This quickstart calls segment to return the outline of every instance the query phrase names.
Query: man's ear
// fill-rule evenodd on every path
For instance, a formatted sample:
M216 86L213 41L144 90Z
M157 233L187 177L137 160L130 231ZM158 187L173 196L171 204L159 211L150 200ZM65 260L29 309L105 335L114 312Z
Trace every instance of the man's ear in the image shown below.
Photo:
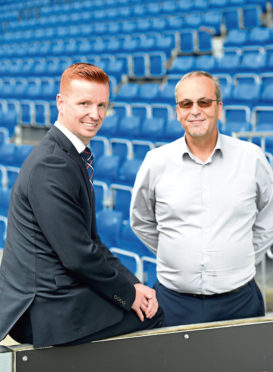
M57 108L59 112L59 114L62 114L63 98L63 97L59 92L56 97L56 102Z

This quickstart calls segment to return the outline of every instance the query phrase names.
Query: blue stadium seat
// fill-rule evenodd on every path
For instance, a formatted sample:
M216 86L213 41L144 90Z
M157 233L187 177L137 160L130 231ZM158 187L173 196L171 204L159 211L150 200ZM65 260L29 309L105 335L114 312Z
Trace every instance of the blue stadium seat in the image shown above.
M149 70L148 68L149 75L150 77L155 78L161 77L165 75L166 73L166 62L167 64L166 56L164 53L160 52L155 52L153 53L149 53L148 57L149 63Z
M135 101L136 98L139 90L139 84L135 83L127 83L122 85L116 95L115 100L118 101L130 102Z
M132 73L129 75L132 75L134 77L148 77L149 73L148 69L149 65L149 59L148 54L138 53L134 53L132 57Z
M100 157L104 155L110 155L111 153L111 146L108 138L104 136L96 135L98 136L93 137L90 142L90 147L92 151L93 156L95 161Z
M113 155L102 155L96 162L94 175L94 179L97 180L104 181L108 183L116 182L116 179L119 171L120 165L120 160L119 156Z
M180 75L185 74L185 73L195 69L195 57L191 56L178 56L173 62L173 63L172 67L168 70L168 74L170 75L173 74Z
M153 257L147 256L142 256L141 258L143 269L143 275L144 279L143 283L148 286L152 288L154 288L153 287L157 280L156 263L156 258L154 255Z
M137 116L127 116L121 119L118 131L118 136L128 138L132 138L139 137L140 133L141 118Z
M213 49L212 46L212 32L207 30L201 29L202 30L198 30L197 34L198 42L198 48L197 52L202 53L211 53Z
M243 122L227 122L227 123L221 130L222 133L231 137L233 132L248 132L252 131L252 127L251 123ZM243 136L240 138L244 138Z
M262 23L262 11L261 6L257 5L253 5L255 6L244 6L243 9L243 26L245 29L249 29L260 26Z
M197 51L196 46L197 35L197 31L193 29L183 29L180 33L180 49L182 53L188 54L192 54L196 52Z
M254 128L259 127L270 125L271 126L273 122L273 108L270 106L255 106L253 109L253 124Z
M227 30L228 31L229 31L233 29L238 29L242 28L242 8L234 8L230 9L225 9L225 10L223 14L224 24Z
M201 55L195 58L195 66L196 70L203 71L214 72L216 68L217 64L217 61L215 56L211 55Z
M258 47L269 45L273 42L273 32L271 28L267 27L261 27L257 26L249 30L247 45L252 45Z
M146 256L152 255L150 251L146 247L138 238L131 229L129 220L124 220L124 221L121 228L120 234L118 238L118 245L119 247L127 249L138 254L141 256L148 255Z
M9 202L10 197L11 189L8 189L0 188L0 213L1 215L6 217L8 216Z
M109 207L109 190L108 185L107 183L102 181L94 180L93 183L93 187L95 195L95 204L96 212L97 212L105 208Z
M203 16L201 13L197 12L198 13L193 12L193 13L190 12L184 16L184 27L187 28L198 29L202 24L203 20Z
M236 104L246 104L250 106L256 105L259 100L261 86L259 76L254 74L241 73L243 74L238 74L234 75L234 86L232 94L232 101Z
M263 73L265 74L260 74L261 82L261 92L259 102L258 104L261 105L268 105L272 106L273 98L273 73Z
M109 209L102 209L96 213L97 230L100 237L103 243L108 247L117 246L118 242L118 237L120 234L122 223L122 213L118 211L114 211Z
M157 100L159 89L159 84L157 83L145 83L141 85L140 86L137 96L136 95L136 100L142 102L148 102L150 103L157 102Z
M133 187L120 184L111 184L110 186L112 205L112 209L115 210L122 212L123 218L124 219L128 219L129 217L129 213L131 198L132 192L132 188Z
M164 119L165 121L170 119L174 117L175 113L174 109L174 105L166 104L160 103L162 104L151 104L152 113L152 117L155 118Z
M118 247L111 247L110 249L112 253L115 257L118 257L122 264L129 270L142 282L143 282L143 272L142 263L140 258L138 254L130 251L126 249L122 249Z
M215 10L210 10L205 12L203 18L203 27L209 28L215 35L220 35L223 16L223 12L218 10L217 10L213 9ZM210 7L209 5L208 10Z
M106 116L102 125L99 131L99 135L101 135L107 137L115 136L116 135L119 122L119 118L118 115L114 114L115 115L110 115Z
M163 135L163 139L167 141L173 141L183 136L184 134L184 130L180 122L176 119L171 119L166 122L166 126Z
M18 176L20 169L19 167L7 166L6 168L8 184L6 185L11 189L13 187L16 180Z
M242 124L246 123L250 123L252 119L251 116L251 111L249 107L250 106L239 105L235 104L237 105L225 105L224 108L223 117L224 115L225 126L229 126L230 123L235 123L238 127L240 122Z
M159 87L159 89L158 102L161 102L166 103L171 105L175 104L175 87L178 80L177 81L177 82L168 81L168 82Z
M219 73L232 74L236 73L240 71L241 55L239 51L238 53L238 49L233 49L235 50L225 50L224 54L222 56L218 58L216 67L215 72Z
M165 118L153 117L151 118L147 118L143 121L140 134L141 137L147 140L154 141L160 140L162 137L164 132Z
M172 52L176 47L176 34L174 33L169 33L167 34L162 34L156 35L156 41L155 50L158 52L163 52L167 58L170 58ZM170 25L170 18L169 21L169 26L167 27L173 27ZM181 28L177 26L173 26L174 27L178 27L179 30Z
M152 116L152 112L151 107L149 103L141 102L135 102L130 105L131 112L131 116L135 116L140 118L141 120L142 121L148 117L150 117Z
M120 159L120 163L123 163L125 160L133 157L133 149L131 141L127 139L123 138L113 138L113 136L110 140L111 145L112 155L115 155L119 157Z
M7 217L3 216L0 216L0 249L4 249L6 237L7 225Z
M134 157L136 159L144 159L148 151L149 151L155 148L155 145L153 141L146 140L142 140L134 139L132 142Z
M267 54L266 54L264 49L262 48L254 48L248 47L250 48L244 48L242 53L241 58L240 70L243 72L255 72L258 74L265 70L266 68L267 58Z
M136 175L143 160L139 159L128 159L121 165L117 179L118 182L123 184L132 186L134 183Z
M248 36L248 32L246 30L240 29L233 29L228 32L226 39L224 43L224 48L231 47L242 47L245 45L247 45Z

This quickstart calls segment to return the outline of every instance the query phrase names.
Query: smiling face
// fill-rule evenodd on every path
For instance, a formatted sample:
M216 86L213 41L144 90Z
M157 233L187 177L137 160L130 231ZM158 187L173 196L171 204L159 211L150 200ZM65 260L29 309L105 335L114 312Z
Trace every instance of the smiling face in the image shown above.
M109 99L110 90L108 83L101 83L80 78L70 80L66 87L57 96L57 105L59 113L58 117L58 121L81 140L85 145L89 144L91 138L95 136L100 128L106 115Z
M192 101L193 103L192 107L181 107L177 105L176 110L177 114L177 118L180 122L185 130L186 139L194 140L200 138L215 139L217 135L217 121L221 118L222 112L222 102L217 102L216 97L216 89L213 80L206 76L192 75L180 82L177 88L177 103L182 101L187 102ZM197 102L207 100L205 99L211 100L211 104L207 107L200 107Z

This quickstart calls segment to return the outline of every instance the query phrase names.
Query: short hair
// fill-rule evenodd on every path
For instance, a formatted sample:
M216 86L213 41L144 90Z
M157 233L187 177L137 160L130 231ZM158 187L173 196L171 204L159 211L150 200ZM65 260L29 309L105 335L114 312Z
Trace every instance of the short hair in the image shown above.
M217 101L220 102L222 101L222 97L221 86L219 81L217 77L214 76L207 72L203 71L193 71L184 75L176 85L175 88L175 93L176 103L177 101L177 93L179 84L186 79L193 76L203 76L207 77L212 80L215 86L215 92Z
M62 92L70 81L74 79L82 79L91 81L103 84L107 84L110 85L109 76L100 68L92 64L86 63L75 63L66 68L61 77L60 82L60 93Z

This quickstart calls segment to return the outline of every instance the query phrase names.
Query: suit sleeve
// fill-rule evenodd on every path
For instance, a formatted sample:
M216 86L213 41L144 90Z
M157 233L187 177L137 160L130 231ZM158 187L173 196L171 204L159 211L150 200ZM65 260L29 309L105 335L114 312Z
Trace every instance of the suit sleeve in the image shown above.
M134 283L138 282L137 278L130 274L98 239L91 239L85 219L81 198L83 184L79 166L75 163L63 157L49 154L45 159L37 164L33 169L29 179L28 188L28 195L30 203L42 233L46 238L53 251L57 254L63 266L81 281L126 310L130 309L135 297ZM117 298L124 300L117 302Z

